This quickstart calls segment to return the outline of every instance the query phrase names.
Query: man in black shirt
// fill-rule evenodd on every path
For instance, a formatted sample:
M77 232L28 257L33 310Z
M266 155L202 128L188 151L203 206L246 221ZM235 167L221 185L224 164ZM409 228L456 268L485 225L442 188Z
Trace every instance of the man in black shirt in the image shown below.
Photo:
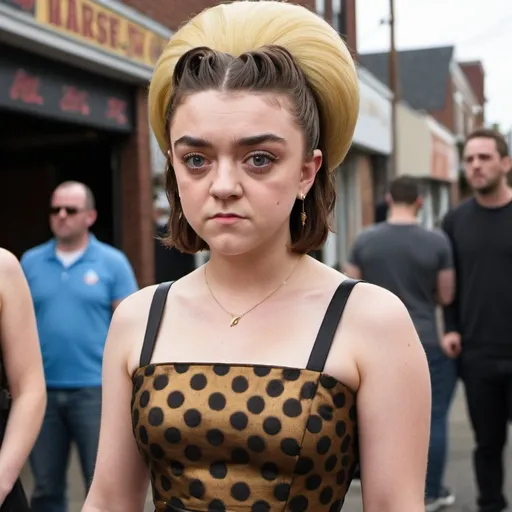
M447 215L443 222L443 228L452 242L457 278L456 295L453 303L445 309L445 332L443 348L450 357L459 357L460 376L464 383L469 413L476 441L474 464L479 493L478 500L479 512L500 512L506 509L506 501L503 492L503 473L502 454L506 441L508 422L512 414L512 191L507 184L507 175L510 170L511 162L506 141L499 133L492 130L480 129L469 135L464 148L464 162L466 177L475 194Z

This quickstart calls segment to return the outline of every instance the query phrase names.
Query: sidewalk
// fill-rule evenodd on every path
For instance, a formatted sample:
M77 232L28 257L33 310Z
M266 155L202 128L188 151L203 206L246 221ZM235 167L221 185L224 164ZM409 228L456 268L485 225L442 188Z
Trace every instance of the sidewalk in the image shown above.
M451 434L450 458L447 474L446 483L455 490L458 499L456 505L445 512L474 512L475 495L471 462L472 456L473 441L467 417L460 385L452 409L450 424ZM80 512L83 498L83 486L76 458L74 456L69 474L71 504L69 512ZM343 510L349 512L363 512L361 501L360 491L357 486L353 486L347 497ZM505 460L508 471L506 488L509 495L509 499L512 500L512 455L508 450ZM30 494L32 486L29 471L25 470L23 478L27 486L27 490ZM148 503L144 512L154 512L148 495Z

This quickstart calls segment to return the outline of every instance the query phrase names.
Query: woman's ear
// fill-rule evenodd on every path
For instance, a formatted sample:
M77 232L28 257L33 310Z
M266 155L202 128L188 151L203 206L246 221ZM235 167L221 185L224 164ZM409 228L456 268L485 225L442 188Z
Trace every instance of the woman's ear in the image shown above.
M316 149L313 153L312 157L308 160L304 162L302 169L301 178L299 186L299 195L302 194L307 195L307 194L313 185L316 175L320 169L323 161L323 156L321 150Z

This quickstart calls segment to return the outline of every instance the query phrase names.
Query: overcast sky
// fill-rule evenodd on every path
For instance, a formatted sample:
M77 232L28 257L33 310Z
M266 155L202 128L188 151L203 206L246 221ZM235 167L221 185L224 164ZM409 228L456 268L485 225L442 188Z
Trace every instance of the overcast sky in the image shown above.
M404 49L448 45L455 45L457 60L482 60L486 74L486 122L498 122L505 133L512 129L512 0L395 0L396 34L397 49ZM358 49L360 53L375 51L387 51L389 47L389 25L379 25L381 19L387 20L389 16L389 0L357 0L358 34Z

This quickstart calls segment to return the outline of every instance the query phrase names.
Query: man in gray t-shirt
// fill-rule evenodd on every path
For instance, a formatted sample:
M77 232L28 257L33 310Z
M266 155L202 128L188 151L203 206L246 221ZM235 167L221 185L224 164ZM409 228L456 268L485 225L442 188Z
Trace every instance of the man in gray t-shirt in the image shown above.
M352 249L345 271L350 277L358 278L387 289L399 297L407 307L426 352L431 374L432 396L431 447L430 445L426 495L426 512L433 512L454 502L454 495L442 485L446 456L447 418L456 380L455 364L443 354L440 344L437 317L437 306L452 303L454 291L454 274L451 246L447 237L440 231L431 231L419 226L416 219L422 202L415 179L403 175L393 181L387 198L389 206L387 221L371 226L358 236Z

